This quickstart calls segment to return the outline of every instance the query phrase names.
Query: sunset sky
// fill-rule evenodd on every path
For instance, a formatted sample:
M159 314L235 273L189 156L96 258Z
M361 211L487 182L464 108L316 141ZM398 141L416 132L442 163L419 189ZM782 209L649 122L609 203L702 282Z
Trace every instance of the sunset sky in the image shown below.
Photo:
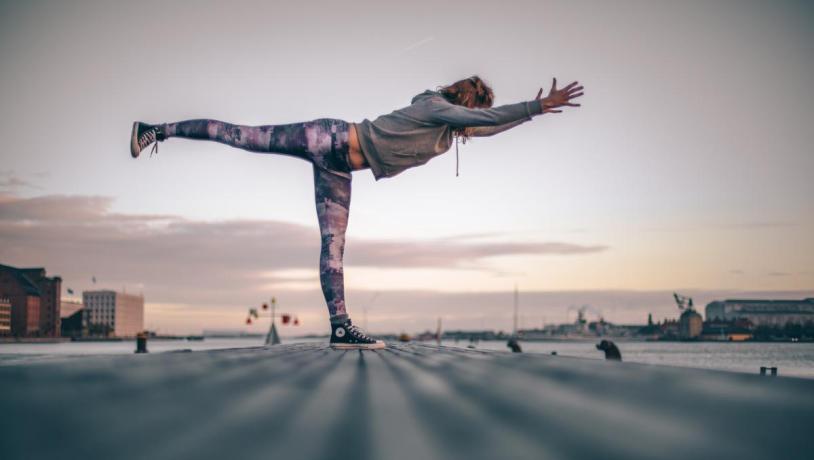
M75 290L106 288L145 293L147 328L179 333L241 328L246 309L276 295L283 307L303 318L302 328L284 333L326 332L327 314L317 278L319 247L310 165L298 159L244 152L217 144L175 139L160 144L158 156L130 159L128 144L132 121L162 122L209 117L241 124L281 124L327 117L356 122L406 106L416 94L476 73L493 86L498 105L531 99L556 76L561 83L577 80L587 88L580 108L543 116L495 137L475 139L460 147L461 175L456 178L454 149L425 165L376 183L370 171L355 171L345 270L350 314L357 319L366 308L371 332L432 329L439 315L447 328L510 328L512 287L519 285L524 326L572 320L569 306L591 304L613 322L644 322L649 311L658 319L677 314L669 294L674 290L694 295L699 305L716 298L742 296L799 298L814 296L814 7L811 2L719 1L565 1L233 2L2 1L0 14L0 264L44 267Z

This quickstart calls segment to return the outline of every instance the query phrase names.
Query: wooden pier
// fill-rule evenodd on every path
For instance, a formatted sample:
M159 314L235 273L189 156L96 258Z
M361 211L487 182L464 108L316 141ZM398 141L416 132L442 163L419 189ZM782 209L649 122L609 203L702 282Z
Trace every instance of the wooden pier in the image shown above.
M298 344L259 348L121 356L45 358L23 362L0 361L0 457L7 459L69 458L132 459L606 459L812 458L814 451L814 380L753 375L528 354L512 354L410 344L390 346L382 351L335 351L322 344Z

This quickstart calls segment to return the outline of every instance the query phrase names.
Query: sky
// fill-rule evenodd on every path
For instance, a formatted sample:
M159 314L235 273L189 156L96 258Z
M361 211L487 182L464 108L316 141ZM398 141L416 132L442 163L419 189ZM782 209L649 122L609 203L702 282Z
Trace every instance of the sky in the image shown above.
M677 316L670 292L695 294L697 304L733 296L814 297L814 129L814 7L806 1L620 1L270 2L156 2L62 1L0 2L0 264L44 267L74 290L103 288L145 293L147 327L168 333L241 328L246 310L276 295L282 308L300 316L303 325L284 334L324 332L327 316L317 278L319 246L310 164L294 158L248 153L218 144L175 139L160 144L158 156L130 159L128 143L133 120L155 123L207 117L247 125L290 123L328 117L358 122L404 107L417 94L477 73L493 87L497 106L531 99L555 77L562 83L577 80L586 87L581 108L543 116L494 137L473 139L460 147L460 177L455 176L454 150L392 178L374 181L371 171L355 171L345 270L349 311L376 333L433 329L439 316L447 328L510 328L514 285L520 290L521 317L527 326L574 320L574 306L589 304L614 323L644 322L649 311L657 318Z

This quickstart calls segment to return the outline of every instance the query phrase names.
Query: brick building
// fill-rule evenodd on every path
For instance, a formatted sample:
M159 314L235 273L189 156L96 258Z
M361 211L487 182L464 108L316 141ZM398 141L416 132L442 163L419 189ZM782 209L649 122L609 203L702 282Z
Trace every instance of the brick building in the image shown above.
M11 301L9 297L0 297L0 336L6 336L11 335Z
M0 297L9 298L11 306L11 334L18 337L29 336L35 336L56 337L60 336L60 315L61 277L47 277L45 268L17 268L0 264Z

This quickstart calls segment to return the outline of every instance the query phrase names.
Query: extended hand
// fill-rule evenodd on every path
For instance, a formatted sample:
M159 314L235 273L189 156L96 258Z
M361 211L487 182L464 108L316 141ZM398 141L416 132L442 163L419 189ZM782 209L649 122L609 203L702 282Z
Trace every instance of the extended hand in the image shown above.
M556 78L554 78L551 89L547 97L542 98L543 88L540 89L535 99L539 101L544 113L559 113L563 111L556 108L567 106L579 108L580 104L569 102L573 99L583 95L583 86L577 86L578 82L573 82L562 89L557 89L557 85Z

